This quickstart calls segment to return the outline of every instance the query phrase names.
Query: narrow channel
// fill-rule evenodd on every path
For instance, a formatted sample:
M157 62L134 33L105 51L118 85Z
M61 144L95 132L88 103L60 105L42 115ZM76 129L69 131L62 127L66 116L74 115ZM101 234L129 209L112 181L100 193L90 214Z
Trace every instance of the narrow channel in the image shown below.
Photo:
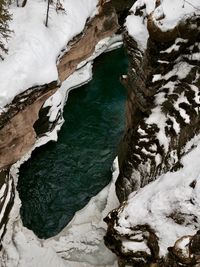
M37 236L41 238L47 238L55 235L61 231L73 217L74 213L82 208L87 204L91 197L95 195L108 184L111 178L111 169L112 163L117 153L117 149L124 127L124 117L126 92L119 80L120 75L126 73L127 65L127 60L122 47L116 50L102 55L95 61L93 69L93 80L86 85L80 87L70 92L64 111L64 116L65 122L59 134L58 142L51 142L35 150L32 155L31 159L26 162L21 166L18 187L19 195L22 202L21 215L24 226L34 231Z

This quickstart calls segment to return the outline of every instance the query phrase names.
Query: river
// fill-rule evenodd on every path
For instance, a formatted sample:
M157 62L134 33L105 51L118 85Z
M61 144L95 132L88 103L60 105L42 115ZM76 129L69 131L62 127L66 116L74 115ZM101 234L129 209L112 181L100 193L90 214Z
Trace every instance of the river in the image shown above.
M102 55L94 61L93 74L93 79L89 83L74 90L70 91L69 96L64 111L64 116L65 122L59 134L58 142L51 142L37 149L32 153L32 157L20 167L20 172L18 186L19 195L22 203L21 211L21 215L24 226L34 231L37 236L41 238L47 238L55 235L61 231L73 217L74 213L82 208L87 204L91 197L95 195L108 184L111 178L111 169L112 163L117 153L118 145L124 129L125 105L126 92L119 80L120 75L126 73L127 65L127 59L122 48L116 50Z

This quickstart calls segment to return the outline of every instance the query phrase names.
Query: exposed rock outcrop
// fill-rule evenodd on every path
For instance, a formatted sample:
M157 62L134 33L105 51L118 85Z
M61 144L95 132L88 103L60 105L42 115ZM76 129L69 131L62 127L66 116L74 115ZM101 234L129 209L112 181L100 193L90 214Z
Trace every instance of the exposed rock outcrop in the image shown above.
M136 42L126 33L124 37L130 61L130 65L127 77L123 79L123 81L128 90L127 111L127 124L119 156L120 166L120 174L117 184L118 197L123 201L133 191L144 186L157 177L162 173L179 167L181 158L183 154L182 150L187 141L191 139L195 134L199 133L199 93L200 79L199 77L200 69L198 60L200 35L199 29L200 23L199 16L194 16L180 22L178 26L179 35L173 34L168 38L163 34L163 38L158 32L155 36L155 25L151 25L151 18L148 19L149 31L149 36L147 48L144 53L139 50Z
M136 0L122 0L124 1L118 0L111 0L112 4L116 10L118 17L119 23L122 27L123 25L125 20L127 16L129 11L133 4Z
M22 157L25 153L29 151L34 144L36 140L37 136L33 124L37 121L39 112L44 103L58 88L57 82L52 82L51 84L31 88L24 93L18 95L8 107L8 111L2 114L1 113L0 121L1 123L0 128L0 169L8 167L14 163Z
M195 146L193 137L200 133L200 95L199 91L200 85L200 23L199 6L187 6L182 5L181 0L174 3L177 9L177 16L168 13L167 1L137 1L132 10L133 14L126 22L127 32L123 35L130 63L127 75L122 76L122 81L126 87L128 92L125 133L120 147L119 158L120 174L116 183L116 189L118 197L122 203L120 207L109 214L105 220L108 224L108 230L105 240L107 246L119 256L119 266L200 266L198 258L199 252L191 252L191 238L196 240L199 235L194 233L199 229L200 215L198 211L199 199L194 191L199 190L199 180L196 181L191 173L193 169L186 171L187 160L183 161L184 156ZM138 28L134 29L134 22ZM159 175L166 174L158 179ZM184 170L180 169L184 166Z
M71 47L69 51L60 56L57 63L59 76L60 81L62 82L74 72L78 64L91 56L95 49L96 44L101 40L112 35L117 31L119 27L117 17L114 9L110 1L99 1L102 3L99 7L99 14L97 15L88 22L85 28L84 32L74 38L74 39L67 45Z

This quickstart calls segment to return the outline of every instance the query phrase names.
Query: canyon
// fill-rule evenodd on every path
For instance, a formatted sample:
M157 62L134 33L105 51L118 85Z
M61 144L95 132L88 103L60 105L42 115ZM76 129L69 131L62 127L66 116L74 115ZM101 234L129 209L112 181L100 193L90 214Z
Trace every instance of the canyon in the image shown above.
M49 83L31 87L19 94L7 105L0 115L0 185L1 207L0 234L2 242L1 259L4 267L23 266L24 262L19 260L22 254L25 262L32 256L28 255L26 259L26 249L30 252L27 244L31 244L39 251L40 259L50 253L53 260L51 265L64 266L69 256L67 251L68 241L66 236L61 234L54 239L41 242L27 230L23 230L19 218L19 199L16 187L16 174L13 166L32 150L37 142L62 125L62 104L58 102L56 115L52 121L48 116L52 105L44 105L47 100L52 98L66 80L83 68L98 55L112 45L112 39L116 33L123 34L123 40L129 63L128 73L121 76L121 81L127 91L126 110L126 124L124 134L119 146L118 158L119 164L119 174L107 189L107 197L112 196L116 203L108 211L105 207L100 209L108 226L104 240L107 247L117 255L118 266L153 267L200 266L199 229L200 218L199 207L199 165L197 160L200 155L199 120L200 96L200 68L199 64L200 46L200 7L196 0L189 4L180 0L173 4L169 0L155 1L106 1L101 0L98 4L96 14L87 20L83 31L77 35L70 41L57 58L58 79ZM109 254L110 262L114 262L114 257ZM120 204L116 200L114 185ZM93 258L87 266L93 266ZM14 210L15 202L18 207ZM110 213L105 215L105 210ZM53 249L53 253L48 252Z

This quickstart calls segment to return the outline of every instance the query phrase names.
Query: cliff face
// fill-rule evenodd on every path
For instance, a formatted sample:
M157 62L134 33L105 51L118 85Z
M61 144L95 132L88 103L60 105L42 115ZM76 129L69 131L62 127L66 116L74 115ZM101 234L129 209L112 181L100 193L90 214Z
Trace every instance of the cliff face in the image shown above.
M145 51L141 51L132 37L126 32L124 36L124 39L130 61L128 75L122 79L128 91L127 110L127 121L126 128L119 155L120 169L120 174L117 184L118 197L122 200L126 199L130 192L144 186L164 172L176 169L180 167L180 160L184 153L183 149L185 145L195 134L199 133L199 86L200 86L198 57L199 53L199 16L194 16L180 22L178 26L170 31L162 32L154 23L150 16L148 22L149 37L147 47Z
M38 117L38 113L44 103L58 88L57 83L53 82L51 84L28 89L25 93L18 95L8 107L8 111L0 117L1 122L0 139L0 169L4 169L8 167L14 163L22 157L25 153L29 151L35 142L37 136L33 124L37 121Z
M116 189L118 197L122 203L120 207L109 214L105 220L108 224L108 230L105 240L107 246L119 256L119 266L199 266L199 252L192 249L192 240L199 238L199 233L195 234L199 228L200 216L197 207L200 201L194 196L199 189L197 180L193 179L198 173L193 173L193 167L189 168L187 164L193 164L191 157L195 161L196 156L185 156L196 144L193 137L200 133L200 118L199 114L200 102L199 94L200 82L200 68L199 64L200 56L200 24L199 9L195 7L192 14L188 11L183 11L186 6L180 5L177 9L177 16L168 13L167 1L150 1L151 6L144 1L137 1L132 10L133 14L131 19L126 22L127 30L124 35L124 40L130 63L127 76L122 76L122 81L126 87L128 92L126 107L126 127L119 154L119 160L120 174L116 183ZM133 23L137 26L141 24L141 29L135 31ZM188 178L184 177L187 172ZM183 14L179 14L180 9ZM174 21L170 21L173 16Z
M50 124L47 116L49 107L43 108L43 105L48 98L54 94L64 80L68 78L75 70L78 64L90 57L94 51L95 47L99 41L114 34L118 28L117 16L110 2L100 1L98 8L100 12L87 22L84 31L73 39L69 45L68 43L68 48L70 47L67 52L62 52L57 61L57 66L59 77L59 81L55 81L51 83L27 89L25 92L15 97L13 101L5 107L5 112L0 114L0 165L1 187L1 202L2 207L1 212L2 216L0 222L1 237L5 233L6 223L9 218L9 212L13 204L15 188L11 177L9 173L10 166L23 157L26 153L30 151L39 136L45 135L46 131L52 131L56 124L58 118Z
M84 32L79 35L72 40L70 44L70 48L69 52L64 53L61 57L58 58L58 68L59 78L61 82L71 75L75 70L78 64L91 56L95 49L96 44L101 40L114 34L119 28L118 21L115 10L110 2L100 1L99 10L99 14L97 15L88 22L85 28Z
M133 4L136 0L122 0L124 1L118 0L111 0L112 4L114 7L118 15L119 20L119 24L122 25L123 25L129 11Z

